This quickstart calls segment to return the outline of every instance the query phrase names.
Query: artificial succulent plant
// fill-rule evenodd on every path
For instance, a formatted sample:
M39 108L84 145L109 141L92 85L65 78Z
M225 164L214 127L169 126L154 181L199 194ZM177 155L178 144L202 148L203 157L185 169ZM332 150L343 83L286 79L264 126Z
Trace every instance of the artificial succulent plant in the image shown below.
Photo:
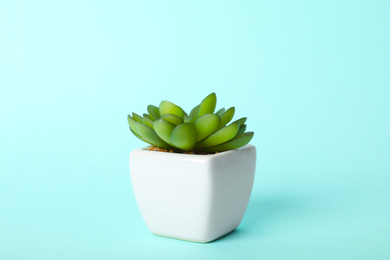
M180 107L168 101L162 101L159 106L149 105L147 108L148 113L145 113L141 116L132 112L132 116L128 115L128 122L132 133L141 140L154 146L167 150L171 150L177 152L212 153L225 151L239 148L249 143L255 132L245 132L246 128L246 117L240 118L232 123L228 124L233 118L235 111L234 107L227 109L222 108L215 112L217 99L215 93L211 93L198 105L193 108L189 114L188 114Z

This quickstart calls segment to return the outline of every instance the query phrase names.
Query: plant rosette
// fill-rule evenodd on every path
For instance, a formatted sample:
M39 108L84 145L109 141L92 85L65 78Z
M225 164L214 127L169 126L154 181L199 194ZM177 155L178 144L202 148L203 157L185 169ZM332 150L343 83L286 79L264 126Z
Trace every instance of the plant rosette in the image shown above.
M131 151L129 161L131 178L133 189L138 206L147 226L152 233L161 236L197 242L210 242L235 230L239 225L244 215L251 193L255 174L256 158L256 147L247 143L253 138L254 132L246 132L245 117L228 124L234 116L234 107L227 109L221 109L214 113L216 105L216 95L213 93L208 96L188 114L178 106L168 101L162 101L159 107L148 105L148 111L142 117L134 113L128 116L128 122L132 133L152 146Z

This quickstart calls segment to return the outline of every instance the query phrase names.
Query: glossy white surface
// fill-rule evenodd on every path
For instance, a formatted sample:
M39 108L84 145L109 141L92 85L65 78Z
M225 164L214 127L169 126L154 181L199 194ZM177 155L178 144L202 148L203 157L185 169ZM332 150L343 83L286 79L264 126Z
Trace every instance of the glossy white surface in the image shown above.
M208 242L216 239L236 229L240 223L245 212L251 193L255 174L256 154L256 148L252 145L247 145L243 148L211 155L199 155L170 153L145 150L141 148L133 150L130 155L130 172L134 193L141 213L150 231L157 235L199 242Z

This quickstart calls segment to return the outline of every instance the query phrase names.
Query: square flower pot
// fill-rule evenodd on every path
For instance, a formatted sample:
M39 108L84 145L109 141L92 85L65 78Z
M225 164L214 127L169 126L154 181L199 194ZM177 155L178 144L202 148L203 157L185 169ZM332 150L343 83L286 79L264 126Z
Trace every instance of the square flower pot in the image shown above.
M255 174L256 154L256 148L252 145L247 145L239 149L208 155L183 154L152 151L140 148L133 150L130 155L130 170L133 189L138 206L149 230L156 235L198 242L210 242L236 229L239 225L245 212L251 193Z

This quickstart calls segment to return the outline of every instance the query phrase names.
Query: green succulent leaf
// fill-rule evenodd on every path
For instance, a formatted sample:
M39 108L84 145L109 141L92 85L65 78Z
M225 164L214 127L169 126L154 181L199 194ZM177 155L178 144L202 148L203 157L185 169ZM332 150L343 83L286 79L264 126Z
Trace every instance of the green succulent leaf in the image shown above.
M164 114L159 118L162 119L175 125L178 125L183 123L183 119L180 117L176 115L170 114Z
M244 146L250 142L254 135L254 132L249 132L239 135L238 135L229 141L225 143L215 146L209 147L202 149L202 151L208 153L219 152L236 149Z
M246 129L246 124L245 124L240 127L238 132L237 135L240 135L244 133Z
M204 99L203 100L200 104L197 116L198 118L202 116L203 115L213 113L215 109L217 100L216 98L216 94L215 93L211 93Z
M160 115L168 114L172 114L178 116L183 119L184 119L184 110L180 107L168 101L162 101L160 104Z
M196 144L196 148L201 148L213 146L218 145L224 143L228 141L236 136L238 131L239 131L239 125L238 123L234 123L224 127L211 135L207 138L200 142Z
M196 130L194 125L189 123L184 123L177 126L176 126L171 135L170 139L172 144L176 147L185 151L190 151L194 150L195 145L196 141L196 134L197 136Z
M194 107L191 111L189 117L192 118L196 118L199 110L200 105L198 105Z
M235 108L233 107L230 108L223 113L220 117L221 118L221 122L219 128L220 129L225 126L231 121L234 116L235 112Z
M148 126L153 129L153 122L150 118L146 117L143 117L143 124L147 125Z
M144 113L143 115L144 119L146 117L150 119L152 118L148 115L150 114Z
M160 114L159 107L157 107L153 105L148 105L147 110L152 120L153 121L154 121L160 118Z
M248 118L244 117L242 118L241 118L233 122L234 123L239 123L240 125L240 127L245 124L245 123L247 119Z
M173 130L175 129L176 125L170 122L166 121L161 118L153 122L154 129L157 135L164 141L169 144L171 144L170 138Z
M146 141L142 139L142 137L135 133L131 128L132 127L129 127L130 131L138 138L142 141L144 142Z
M198 118L194 123L194 125L196 129L197 135L197 139L196 141L198 142L206 138L210 135L216 131L220 124L221 119L218 115L212 114L207 114Z
M215 114L219 116L220 116L225 112L225 108L222 108L218 110Z
M139 136L138 131L135 125L135 121L136 122L129 114L128 116L128 123L130 127L130 128L132 131L133 132Z
M140 136L141 136L143 140L155 146L165 149L172 149L172 147L161 139L155 132L153 129L143 123L135 122L136 127Z
M132 118L137 122L143 123L143 117L142 117L139 115L133 112L132 114Z

